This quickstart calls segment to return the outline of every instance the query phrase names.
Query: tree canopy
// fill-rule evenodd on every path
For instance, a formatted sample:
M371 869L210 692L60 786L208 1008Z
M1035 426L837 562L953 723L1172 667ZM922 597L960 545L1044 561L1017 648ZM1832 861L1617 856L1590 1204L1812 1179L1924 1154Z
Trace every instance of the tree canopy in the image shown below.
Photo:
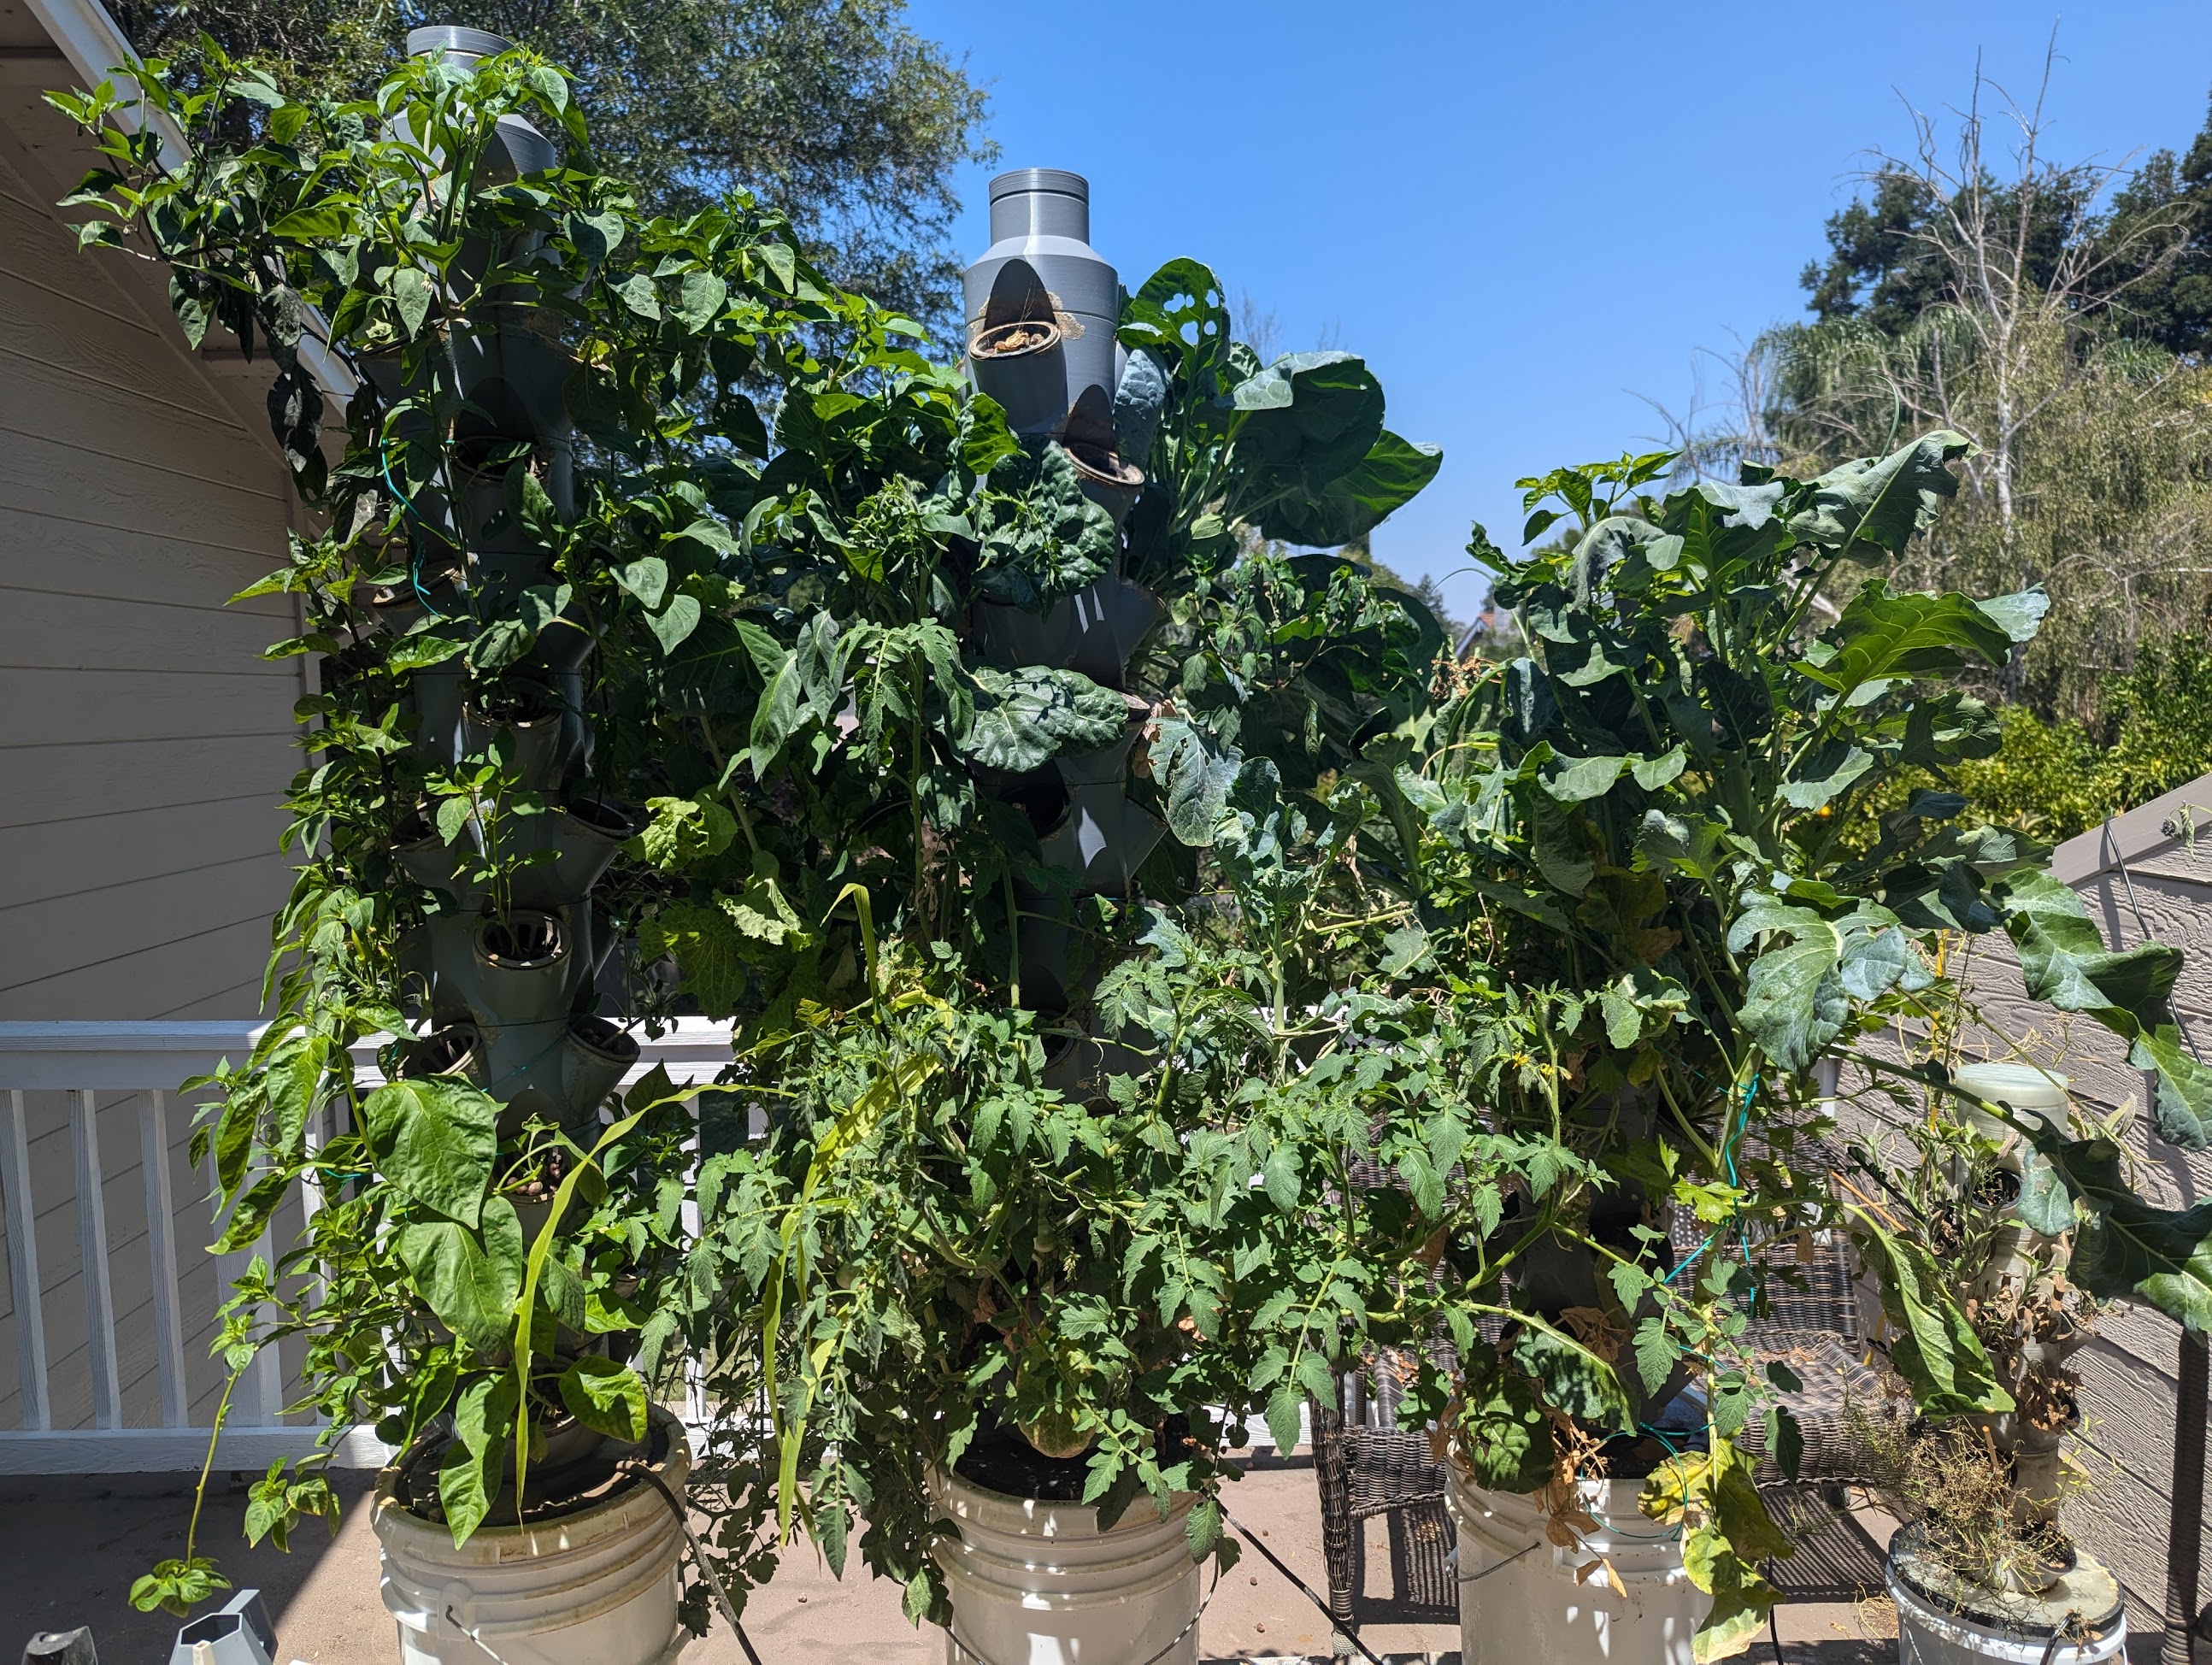
M409 27L454 21L496 33L573 68L579 97L592 109L598 166L634 181L648 211L690 212L742 186L782 207L826 270L843 284L942 328L951 321L962 259L948 243L957 167L997 155L984 131L987 96L944 48L907 27L902 0L472 0L463 15L415 0L108 0L109 9L138 51L148 55L189 55L203 31L233 57L257 60L291 83L312 83L340 96L364 96L392 67Z
M2017 234L2025 212L2023 276L2045 291L2060 283L2069 250L2086 250L2100 273L2096 301L2111 306L2113 331L2181 355L2203 359L2212 348L2212 113L2185 151L2161 147L2124 173L2090 162L2042 161L2030 174L2007 183L1985 169L1972 179L1938 179L1926 166L1887 158L1871 172L1865 191L1826 220L1826 256L1807 263L1801 276L1809 310L1820 323L1855 318L1891 337L1910 330L1934 307L1963 299L1959 272L1944 257L1944 220L1968 199L1985 207L2001 236Z
M1921 119L1911 155L1877 156L1856 199L1826 218L1824 253L1803 269L1808 319L1771 326L1729 362L1736 384L1721 420L1669 416L1678 476L1723 480L1775 469L1802 477L1935 427L1970 435L1957 505L1901 562L1897 583L1941 591L2044 589L2051 606L2037 640L2003 667L1978 672L1978 692L2002 704L2003 750L1946 781L2044 837L2062 837L2212 770L2212 729L2192 717L2193 695L2212 675L2212 118L2189 144L2108 162L2057 156L2048 149L2047 83L2026 106L1979 79L1954 122ZM1862 576L1846 568L1828 580L1816 606L1825 617L1850 605Z

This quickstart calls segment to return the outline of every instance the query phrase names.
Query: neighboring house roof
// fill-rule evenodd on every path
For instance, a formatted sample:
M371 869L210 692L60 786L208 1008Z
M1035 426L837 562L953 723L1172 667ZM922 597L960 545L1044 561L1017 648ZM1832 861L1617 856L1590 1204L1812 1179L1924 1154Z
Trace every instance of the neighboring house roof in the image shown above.
M115 73L137 63L137 55L99 0L19 0L38 22L73 71L79 85L89 88L112 79L125 94L136 91L136 85L128 73ZM342 405L356 383L352 374L312 332L301 340L301 357L326 395ZM164 161L172 167L181 163L190 152L184 134L164 115L125 106L118 117L135 129L149 120L162 137Z
M2051 872L2062 882L2078 888L2095 874L2113 871L2186 872L2187 882L2203 884L2212 876L2204 865L2212 861L2212 775L2207 775L2116 817L2059 845L2051 855Z

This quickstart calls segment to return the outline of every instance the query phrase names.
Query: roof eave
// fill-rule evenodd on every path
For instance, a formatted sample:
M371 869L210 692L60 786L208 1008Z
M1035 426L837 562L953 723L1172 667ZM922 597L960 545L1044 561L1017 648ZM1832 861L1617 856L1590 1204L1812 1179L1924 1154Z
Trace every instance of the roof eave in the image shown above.
M191 152L184 134L165 113L147 109L135 99L138 86L131 72L138 56L99 0L24 0L86 88L110 81L126 100L118 110L118 118L134 130L149 127L161 136L165 166L180 167ZM300 343L300 356L325 395L342 407L356 385L356 379L315 327L322 322L316 317Z

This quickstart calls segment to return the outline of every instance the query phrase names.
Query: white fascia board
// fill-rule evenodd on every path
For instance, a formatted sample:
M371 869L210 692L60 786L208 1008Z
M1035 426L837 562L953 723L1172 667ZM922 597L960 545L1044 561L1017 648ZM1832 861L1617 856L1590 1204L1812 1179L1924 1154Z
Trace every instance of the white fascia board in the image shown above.
M191 152L184 134L165 113L146 110L137 100L137 85L130 70L138 60L134 50L98 0L24 0L75 72L82 87L91 88L110 81L127 101L117 112L118 118L134 131L150 127L161 136L162 163L171 168L180 167ZM329 349L319 315L310 314L309 327L301 341L300 355L325 396L342 409L356 384L355 376Z

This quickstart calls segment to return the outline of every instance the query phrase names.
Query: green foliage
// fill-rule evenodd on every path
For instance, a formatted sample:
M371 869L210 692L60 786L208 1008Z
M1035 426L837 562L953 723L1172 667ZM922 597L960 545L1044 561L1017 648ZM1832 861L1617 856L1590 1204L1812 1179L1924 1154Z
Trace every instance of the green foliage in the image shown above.
M458 1539L526 1501L528 1449L562 1418L635 1430L655 1362L605 1381L537 1337L632 1328L665 1336L700 1295L684 1278L678 1196L692 1123L664 1079L647 1083L615 1127L528 1116L465 1078L420 1069L410 1018L431 1015L413 945L453 921L460 897L407 879L394 847L441 848L496 916L535 860L529 834L555 806L532 787L523 732L582 717L557 705L556 664L578 665L603 734L588 797L676 798L607 714L671 677L675 655L732 589L720 570L766 444L748 380L810 357L799 337L842 316L882 320L821 284L783 222L742 200L683 221L644 219L620 185L578 166L516 178L501 122L534 116L584 157L587 137L561 73L521 52L464 71L410 60L367 102L296 100L210 48L191 72L148 64L143 95L193 141L181 165L165 164L152 126L124 128L114 88L53 99L95 138L105 160L76 194L88 246L137 246L167 263L178 316L193 339L218 323L272 361L271 420L322 534L295 540L290 563L248 592L297 594L308 628L270 653L320 655L319 691L300 705L309 760L287 795L302 864L291 901L275 921L270 981L277 1015L250 1059L220 1072L194 1148L215 1155L229 1249L254 1243L296 1185L319 1203L301 1238L240 1280L219 1346L234 1373L263 1346L303 1346L306 1399L337 1431L364 1421L396 1445L431 1442L447 1522ZM726 809L684 799L691 817L661 808L606 890L615 920L630 927L664 897L664 866L720 854L736 832ZM248 1532L283 1542L303 1515L336 1515L317 1460L257 1486ZM331 464L312 347L359 376ZM175 1607L214 1589L189 1549L140 1591ZM428 725L438 686L477 713L445 761ZM380 1030L404 1037L383 1054L388 1083L362 1092L349 1048ZM592 442L580 471L559 443L535 452L510 434L562 429L571 414ZM514 323L520 307L553 319L552 336Z
M2203 385L2212 296L2212 129L2182 158L2160 151L2131 174L2094 161L2057 162L2036 113L2007 171L1972 107L1960 116L1958 165L1885 161L1869 194L1829 219L1830 258L1806 270L1816 322L1768 331L1749 355L1747 382L1766 391L1736 443L1743 454L1811 471L1892 445L1897 434L1938 425L1970 434L1984 449L1965 469L1970 489L1896 575L1901 585L1978 593L2039 583L2051 598L2051 615L2038 638L2003 675L1982 677L1978 690L2028 703L2046 720L2074 720L2107 741L2120 712L2106 700L2113 678L2174 634L2203 629L2209 591L2198 553L2212 525L2212 429ZM1827 599L1846 599L1848 577Z
M1726 1437L1715 1437L1710 1451L1672 1457L1648 1478L1639 1499L1647 1516L1684 1529L1684 1568L1694 1586L1714 1597L1711 1611L1693 1639L1693 1656L1700 1664L1746 1651L1782 1596L1760 1572L1761 1561L1792 1554L1796 1542L1770 1520L1758 1494L1750 1462Z
M923 1583L925 1608L939 1612L927 1475L1012 1430L1044 1448L1084 1451L1085 1496L1116 1511L1218 1486L1249 1404L1291 1434L1306 1396L1333 1401L1333 1379L1371 1325L1398 1340L1410 1319L1376 1305L1371 1267L1419 1250L1444 1208L1444 1175L1482 1149L1486 1176L1516 1172L1537 1147L1482 1139L1462 1038L1373 973L1408 907L1370 918L1352 852L1377 829L1373 799L1347 784L1322 804L1251 788L1225 817L1212 854L1235 912L1149 910L1097 998L1121 1058L1103 1091L1074 1099L1056 1086L1066 1034L959 988L940 950L886 943L865 1000L839 1008L802 1002L788 1027L750 1026L743 1066L779 1109L766 1139L709 1160L698 1182L716 1275L758 1339L725 1361L710 1386L735 1405L764 1394L776 1410L775 1474L747 1498L751 1531L775 1516L841 1542L850 1511L866 1515L862 1551L879 1576ZM1406 1191L1351 1185L1351 1164L1379 1164L1407 1176ZM1231 1407L1228 1426L1194 1419L1182 1440L1158 1433L1206 1403Z
M1880 806L1894 808L1914 787L1956 788L1991 819L2054 845L2212 772L2212 655L2201 635L2185 633L2169 640L2142 642L2133 670L2105 677L2100 685L2100 717L2094 730L2068 717L2045 720L2025 705L2007 705L1996 712L2002 744L1992 757L1962 761L1942 781L1932 775L1899 782Z
M1219 280L1202 264L1182 259L1155 272L1127 302L1120 336L1124 346L1150 354L1168 374L1169 392L1147 463L1146 496L1133 515L1127 568L1131 577L1173 596L1231 564L1240 525L1262 538L1292 544L1340 545L1357 541L1426 484L1442 464L1440 452L1401 440L1383 428L1383 391L1362 360L1344 352L1287 355L1268 367L1233 335Z
M958 206L951 180L964 164L990 162L998 152L983 133L986 95L945 52L908 27L900 0L608 0L551 8L522 0L479 0L464 17L407 0L120 0L110 9L141 55L195 60L203 31L231 57L260 64L283 86L325 88L342 98L368 100L391 71L407 28L459 21L502 36L569 70L578 104L595 112L590 166L631 182L647 216L690 214L745 189L781 204L839 282L951 331L960 264L946 238Z
M194 1607L232 1588L231 1583L218 1571L212 1559L203 1557L165 1559L134 1582L129 1596L132 1606L142 1612L162 1611L180 1618L189 1617Z
M1528 540L1565 525L1569 534L1512 558L1474 538L1530 650L1407 725L1407 764L1390 780L1411 835L1397 872L1419 874L1420 918L1440 1018L1462 1032L1485 1112L1459 1182L1443 1188L1439 1247L1368 1273L1408 1316L1407 1334L1455 1335L1466 1378L1418 1368L1409 1413L1442 1418L1475 1477L1542 1493L1561 1531L1576 1531L1571 1480L1597 1454L1615 1474L1648 1473L1646 1512L1686 1526L1686 1562L1715 1607L1697 1642L1701 1660L1743 1650L1778 1596L1757 1567L1784 1548L1731 1441L1762 1413L1778 1458L1802 1447L1744 1328L1791 1276L1786 1244L1816 1221L1860 1235L1899 1336L1893 1355L1923 1413L1936 1419L2002 1413L2014 1403L1926 1215L1904 1225L1881 1204L1839 1214L1813 1145L1833 1129L1817 1073L1850 1061L1884 1095L1942 1075L1861 1042L1882 1030L1954 1024L1960 991L1946 973L1957 937L2005 928L2020 946L2032 994L2128 1037L2142 1066L2162 1071L2160 1129L2196 1144L2202 1084L2168 1030L2171 950L2110 951L2022 837L1983 823L1957 784L1999 748L1996 718L1964 684L2002 677L2046 611L2043 593L1909 590L1897 579L1948 509L1970 443L1941 432L1804 479L1766 469L1650 495L1671 459L1638 455L1526 479ZM2191 1314L2203 1222L2151 1209L2087 1163L2045 1154L2033 1206L2097 1245L2101 1283ZM1704 1389L1704 1452L1654 1431L1662 1411L1687 1382ZM1510 1183L1483 1170L1502 1137L1539 1152ZM1694 1218L1704 1240L1684 1259L1663 1224ZM1494 1352L1475 1343L1474 1322L1493 1313L1507 1326Z
M2002 1413L2017 1407L1999 1381L1990 1358L1947 1285L1948 1279L1924 1246L1892 1236L1868 1220L1863 1238L1876 1251L1884 1311L1899 1335L1891 1348L1891 1359L1911 1389L1916 1407L1929 1416L1942 1418Z
M364 105L289 100L266 79L211 58L198 76L149 65L148 88L197 145L175 172L115 124L112 91L65 100L114 164L81 192L94 243L142 244L172 264L179 314L276 348L279 423L303 492L330 527L260 587L300 596L324 683L301 708L313 757L290 793L303 876L275 934L277 1021L204 1130L246 1243L295 1180L323 1196L306 1238L237 1297L274 1340L305 1337L313 1403L437 1455L442 1514L457 1539L514 1514L539 1434L559 1419L629 1433L683 1360L706 1361L723 1407L725 1570L759 1577L770 1536L796 1524L842 1565L854 1510L868 1519L862 1550L921 1613L941 1606L927 1481L984 1429L1086 1446L1093 1501L1212 1491L1234 1425L1163 1437L1164 1417L1318 1393L1370 1322L1355 1245L1418 1246L1476 1131L1456 1035L1395 990L1425 959L1416 900L1370 890L1412 852L1395 775L1443 641L1426 610L1349 555L1285 553L1263 535L1364 532L1435 471L1382 429L1380 386L1345 355L1263 367L1225 337L1167 363L1142 568L1170 605L1117 690L1064 668L987 659L982 605L1048 612L1070 591L1137 568L1056 447L1024 450L995 406L916 349L921 329L823 281L783 220L742 197L682 220L645 217L626 187L582 166L588 139L563 75L523 52L460 71L410 62ZM719 1107L701 1134L697 1234L684 1228L687 1117L664 1079L641 1086L611 1128L528 1118L461 1078L422 1074L421 933L452 927L457 896L407 879L401 856L441 851L498 916L528 873L528 828L557 807L529 787L525 751L559 720L593 739L575 808L641 802L635 831L597 891L626 962L633 1021L691 1006L737 1018L738 1071L769 1126L750 1137ZM1056 780L1052 763L1127 742L1131 792L1177 829L1127 899L1074 897L996 783ZM1018 1006L1024 917L1073 916L1117 1062L1068 1076L1079 1013L1041 1022ZM516 444L470 366L488 337L556 387L577 450ZM362 377L332 466L301 344L309 319ZM570 167L501 178L498 122L520 114L562 131ZM1389 1164L1413 1200L1325 1209L1357 1158ZM348 1048L379 1029L397 1035L383 1088L358 1091ZM1166 278L1132 299L1128 325L1181 330ZM441 697L463 704L452 762L435 761ZM554 663L580 665L581 702L549 700ZM635 1336L606 1368L574 1335ZM559 325L516 345L514 307ZM1498 1172L1551 1158L1505 1139ZM301 1129L325 1111L337 1131L310 1150Z
M1119 550L1115 530L1105 510L1086 498L1066 450L1053 442L1033 464L1027 458L1013 465L1006 489L987 497L977 515L981 553L976 576L977 592L990 599L1040 611L1052 599L1079 590L1105 574Z

